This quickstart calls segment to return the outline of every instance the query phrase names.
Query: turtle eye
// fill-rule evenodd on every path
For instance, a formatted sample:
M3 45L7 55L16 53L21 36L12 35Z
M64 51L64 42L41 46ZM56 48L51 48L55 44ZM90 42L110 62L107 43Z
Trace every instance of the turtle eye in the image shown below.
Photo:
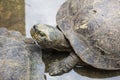
M47 36L44 34L46 33L44 33L40 31L39 33L41 37Z

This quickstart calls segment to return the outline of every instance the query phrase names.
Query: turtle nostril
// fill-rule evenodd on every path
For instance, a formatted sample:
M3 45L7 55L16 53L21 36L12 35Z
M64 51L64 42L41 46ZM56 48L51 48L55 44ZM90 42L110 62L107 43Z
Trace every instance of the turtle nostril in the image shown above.
M34 29L36 30L36 27L38 26L34 25L33 28Z

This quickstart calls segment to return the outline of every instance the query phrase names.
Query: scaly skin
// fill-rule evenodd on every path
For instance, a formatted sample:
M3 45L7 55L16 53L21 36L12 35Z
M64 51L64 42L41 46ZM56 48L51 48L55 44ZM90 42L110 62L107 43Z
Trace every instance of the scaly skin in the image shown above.
M70 46L64 37L65 36L61 33L63 32L61 32L56 28L48 25L40 24L38 25L33 25L35 26L31 29L30 33L31 31L31 35L33 38L38 44L39 45L43 48L51 48L55 49L59 51L65 51L63 50L67 51L70 51L70 49L71 51Z
M74 67L75 67L76 64L80 61L79 57L77 57L72 51L69 56L66 58L65 58L62 60L58 62L53 63L51 67L49 69L49 74L51 75L55 75L53 76L57 75L60 75L69 71Z
M72 52L71 53L72 49L70 46L62 33L63 32L61 32L56 28L48 25L44 25L40 24L39 25L35 25L31 30L31 35L33 38L37 43L39 45L43 48L51 48L55 49L59 51L67 51L71 52L69 56L66 58L56 63L55 63L50 67L49 72L50 75L57 75L70 71L79 61L80 63L80 59ZM81 63L83 63L82 60Z

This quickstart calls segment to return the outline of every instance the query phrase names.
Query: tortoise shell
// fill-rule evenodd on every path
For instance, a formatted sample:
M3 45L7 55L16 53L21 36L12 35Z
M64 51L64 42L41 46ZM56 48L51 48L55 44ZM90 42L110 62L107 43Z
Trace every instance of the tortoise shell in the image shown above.
M12 31L8 30L5 28L0 28L0 80L31 80L29 79L36 80L45 80L44 77L44 64L41 59L41 53L42 55L40 48L33 43L34 42L33 39L27 38L24 37L26 36L23 36L20 32L16 31ZM37 79L36 77L37 75ZM28 74L29 73L31 74Z
M80 58L81 60L90 65L96 68L108 70L119 70L120 68L120 27L120 0L78 0L72 1L74 0L68 0L62 5L57 14L56 18L59 29L62 31L65 36L69 41L75 52Z

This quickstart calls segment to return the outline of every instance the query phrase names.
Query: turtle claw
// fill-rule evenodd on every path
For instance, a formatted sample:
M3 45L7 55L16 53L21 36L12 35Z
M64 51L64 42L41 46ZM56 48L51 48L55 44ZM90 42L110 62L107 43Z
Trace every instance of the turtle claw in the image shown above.
M69 72L79 61L79 58L73 53L71 53L70 56L69 56L66 58L60 61L56 62L55 62L52 64L51 65L49 69L49 74L52 76L61 75L61 74Z
M69 72L74 66L75 65L71 66L69 64L71 63L66 63L66 61L65 60L61 60L63 61L53 63L50 67L49 70L49 75L54 76L60 75L64 73Z
M60 75L62 73L59 71L52 71L54 72L50 72L49 75L52 76Z

